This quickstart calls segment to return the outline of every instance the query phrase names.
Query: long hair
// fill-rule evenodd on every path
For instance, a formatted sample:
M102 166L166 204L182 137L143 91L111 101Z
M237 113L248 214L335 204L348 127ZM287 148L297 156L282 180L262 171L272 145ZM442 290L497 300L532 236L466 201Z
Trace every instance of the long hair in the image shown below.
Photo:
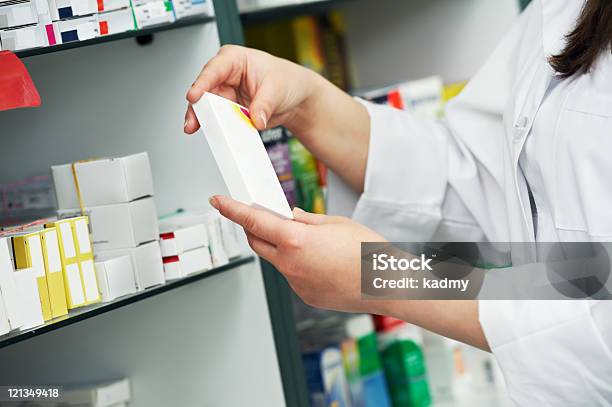
M552 56L549 61L560 77L567 78L577 73L582 74L589 72L602 52L612 52L612 0L586 0L576 26L566 37L566 44L564 49L557 55Z

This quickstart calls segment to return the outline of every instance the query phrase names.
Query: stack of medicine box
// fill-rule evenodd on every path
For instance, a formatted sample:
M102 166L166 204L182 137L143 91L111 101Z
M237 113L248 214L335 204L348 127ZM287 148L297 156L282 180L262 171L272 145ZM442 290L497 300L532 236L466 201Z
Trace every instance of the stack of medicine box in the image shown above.
M178 19L198 15L210 15L214 13L211 0L51 0L0 0L0 49L16 51L34 48L52 46L75 41L80 41L152 26L171 23Z
M81 41L97 37L125 32L135 29L129 0L48 0L51 20L57 34L56 43L58 44L76 41Z
M97 263L96 270L105 275L97 277L105 300L129 293L131 280L138 291L165 283L159 240L159 229L153 191L153 184L148 153L141 153L120 158L94 160L51 167L57 196L59 218L69 217L76 213L86 213L90 217L95 256ZM110 260L129 255L131 261L133 280L129 278L125 261ZM109 295L105 297L105 288L112 289Z
M4 232L0 238L0 332L18 328L28 329L41 325L50 319L66 315L70 309L98 302L100 298L94 267L92 246L89 233L87 216L51 222L38 222Z
M200 271L205 269L200 266L209 262L201 255L199 263L187 258L189 265L185 266L183 262L185 258L180 256L181 251L188 247L196 247L206 241L205 247L208 251L210 256L210 266L219 267L228 263L230 259L238 257L245 252L245 243L241 244L237 226L229 220L219 215L217 211L204 210L199 211L181 212L169 217L164 218L160 223L160 229L164 232L161 236L162 251L164 255L164 266L167 278L179 278L189 274L180 271L185 270ZM175 253L179 253L177 258Z
M32 48L43 47L56 44L57 33L51 21L48 0L13 0L9 1L0 1L0 49L14 51Z
M205 224L198 224L191 226L183 227L165 226L169 223L162 223L160 241L161 248L164 266L164 271L166 280L172 280L182 278L194 273L211 269L213 265L211 255L209 248L209 238Z

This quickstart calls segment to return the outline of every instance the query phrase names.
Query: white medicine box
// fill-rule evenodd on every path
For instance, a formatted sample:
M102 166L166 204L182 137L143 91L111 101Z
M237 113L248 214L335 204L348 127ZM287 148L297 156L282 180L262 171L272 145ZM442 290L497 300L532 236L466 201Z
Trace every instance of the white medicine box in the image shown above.
M132 267L135 277L137 290L141 291L150 287L162 284L165 282L164 272L160 248L158 240L134 248L130 248L104 251L95 251L95 257L97 262L101 262L110 259L123 256L130 256L132 263Z
M135 247L141 244L159 239L159 231L156 207L153 198L146 198L127 203L90 207L84 209L90 219L94 251L101 250L110 250L124 248ZM78 215L81 211L69 210L70 211L61 210L57 213L61 219Z
M142 153L119 158L112 158L55 166L51 168L56 191L58 206L60 210L80 208L76 184L78 184L84 207L89 207L129 202L147 196L153 196L153 183L148 153Z
M293 215L281 186L257 129L253 125L247 109L229 100L210 93L205 93L199 101L192 106L199 120L206 129L205 139L208 143L232 198L252 206L264 209L283 218L292 219Z

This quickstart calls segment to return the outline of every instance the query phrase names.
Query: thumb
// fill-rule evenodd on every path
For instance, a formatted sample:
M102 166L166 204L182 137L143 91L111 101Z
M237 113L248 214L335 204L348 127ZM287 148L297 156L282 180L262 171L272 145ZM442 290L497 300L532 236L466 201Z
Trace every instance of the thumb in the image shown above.
M258 130L264 130L268 127L268 122L275 112L279 103L278 98L279 92L277 87L270 83L264 82L256 94L249 108L252 120Z
M294 220L301 223L305 224L314 225L321 225L326 224L333 223L333 217L325 215L312 213L307 212L297 207L293 209Z

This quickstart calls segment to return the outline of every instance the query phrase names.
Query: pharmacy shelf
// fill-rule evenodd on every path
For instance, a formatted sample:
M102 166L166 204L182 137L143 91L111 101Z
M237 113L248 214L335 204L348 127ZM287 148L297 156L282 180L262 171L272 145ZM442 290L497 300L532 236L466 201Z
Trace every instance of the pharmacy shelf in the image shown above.
M215 21L215 16L203 15L188 17L175 21L174 23L157 25L138 30L134 30L122 33L105 36L82 41L75 41L53 46L36 48L19 51L15 53L18 57L23 58L40 55L88 46L109 42L125 39L151 35L156 33L175 29L190 26L209 23Z
M275 6L242 10L240 11L242 23L246 25L254 24L295 17L302 15L314 15L324 13L334 9L343 4L358 1L356 0L318 0L302 1L298 3L294 1L288 0L287 4L283 4Z
M100 303L86 307L78 308L71 311L68 315L54 319L38 327L22 331L16 330L0 337L0 349L23 341L94 317L111 311L175 289L192 283L196 281L211 277L230 270L235 269L243 265L254 262L256 258L253 256L245 256L231 260L227 265L191 275L181 279L168 282L162 285L122 297L114 301L105 303Z

